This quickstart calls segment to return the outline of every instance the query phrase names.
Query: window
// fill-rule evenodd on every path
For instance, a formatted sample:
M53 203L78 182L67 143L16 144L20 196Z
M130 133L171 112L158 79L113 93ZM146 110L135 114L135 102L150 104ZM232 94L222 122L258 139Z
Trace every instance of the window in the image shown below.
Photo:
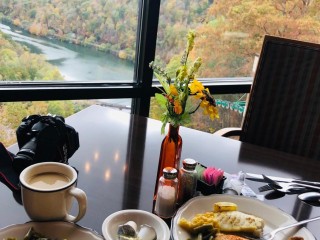
M53 81L62 80L70 82L87 82L112 81L133 82L134 66L138 20L138 1L115 1L111 0L99 1L81 1L77 0L63 1L59 0L27 1L12 1L0 1L0 27L2 43L1 65L8 71L1 71L1 79L7 81Z
M265 35L271 35L313 42L319 42L320 25L318 23L320 10L318 1L289 0L285 1L257 0L258 1L245 0L215 1L211 0L201 1L179 0L162 0L160 10L155 62L167 70L171 77L175 78L175 70L180 63L180 59L186 44L185 37L189 29L195 30L198 36L195 40L195 46L189 58L191 63L198 57L202 57L202 65L196 77L209 87L212 94L216 94L217 101L220 106L220 116L226 124L219 124L224 127L228 122L234 127L240 127L241 119L229 122L231 118L238 119L232 107L242 109L246 97L242 94L248 91L239 87L249 84L252 80L263 40ZM226 111L230 114L225 114L226 110L223 105L233 106ZM212 131L212 124L208 124L206 131ZM233 95L219 95L222 93L236 93ZM151 109L152 117L158 118ZM227 88L228 84L232 85L232 88ZM234 121L239 126L233 126ZM156 101L151 101L153 105Z
M318 23L320 9L318 1L289 0L283 1L260 0L256 1L242 0L219 1L205 0L196 1L184 0L74 0L67 1L57 0L26 1L5 0L0 2L0 81L0 97L1 107L7 102L91 99L112 99L113 103L118 100L131 105L132 112L145 116L149 116L150 98L156 92L157 80L152 86L152 71L148 65L157 56L156 61L165 66L174 66L175 55L180 55L184 47L184 37L189 28L196 30L199 35L191 59L200 56L204 59L198 77L222 103L227 102L234 107L243 100L243 94L249 92L256 55L260 52L263 36L267 34L309 41L318 42L320 27ZM35 56L30 51L47 54L47 62L44 56ZM110 67L116 74L104 72L106 67ZM16 62L26 64L22 68ZM235 110L229 109L230 115ZM26 53L26 47L31 50Z
M1 98L0 109L1 115L0 119L1 133L0 141L7 145L15 142L15 130L21 122L22 118L30 114L43 114L51 113L66 117L92 104L97 104L116 108L126 111L130 110L132 99L129 97L138 97L137 90L133 89L137 84L137 79L134 75L134 70L136 54L136 41L138 33L139 1L122 1L118 0L94 1L75 0L67 1L56 0L30 1L20 1L8 0L0 2L0 84ZM66 101L59 101L64 99L71 99Z

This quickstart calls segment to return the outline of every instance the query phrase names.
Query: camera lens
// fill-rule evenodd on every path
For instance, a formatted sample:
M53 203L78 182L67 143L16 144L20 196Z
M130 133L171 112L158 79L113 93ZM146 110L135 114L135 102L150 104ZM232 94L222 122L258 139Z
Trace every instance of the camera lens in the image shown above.
M37 148L37 146L36 137L34 137L22 147L13 160L13 168L18 172L20 172L25 168L36 162L34 160L35 156L35 152Z
M15 170L16 171L20 173L23 170L27 167L33 164L33 159L29 156L25 154L19 152L13 159L13 167Z

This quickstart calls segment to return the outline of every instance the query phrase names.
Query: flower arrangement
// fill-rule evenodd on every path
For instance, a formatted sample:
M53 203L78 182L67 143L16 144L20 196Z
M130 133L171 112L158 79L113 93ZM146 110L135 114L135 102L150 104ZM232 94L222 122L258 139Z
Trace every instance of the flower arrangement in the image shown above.
M191 120L190 115L195 112L201 107L204 109L203 113L210 116L211 120L215 118L219 118L215 100L207 88L205 89L201 82L197 81L195 75L198 71L202 63L202 59L199 56L192 64L188 64L188 57L194 46L194 40L196 36L194 31L189 30L187 37L187 46L181 58L180 65L176 71L176 77L173 81L164 69L152 62L148 65L154 70L154 73L163 87L162 94L156 93L155 96L157 101L164 110L164 111L161 117L162 124L161 133L163 134L167 123L169 122L174 128L187 123ZM187 100L189 95L201 100L199 104L195 109L191 109L191 107Z

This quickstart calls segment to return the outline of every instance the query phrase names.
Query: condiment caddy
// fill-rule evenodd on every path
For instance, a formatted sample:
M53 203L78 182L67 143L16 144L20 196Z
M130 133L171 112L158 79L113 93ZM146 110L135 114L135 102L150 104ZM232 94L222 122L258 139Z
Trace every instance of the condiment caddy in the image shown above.
M197 171L197 186L196 190L200 192L201 192L201 194L206 196L212 194L221 194L223 190L224 183L226 179L226 177L222 175L224 174L223 171L219 173L218 179L217 179L214 184L213 181L211 184L205 181L205 180L202 173L207 169L207 167L199 163L198 163L196 167Z

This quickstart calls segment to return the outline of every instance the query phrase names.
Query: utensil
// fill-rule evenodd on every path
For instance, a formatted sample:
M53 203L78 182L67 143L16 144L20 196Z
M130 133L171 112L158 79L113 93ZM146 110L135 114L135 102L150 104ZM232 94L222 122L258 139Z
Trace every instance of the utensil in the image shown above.
M269 191L270 190L274 190L285 193L300 193L308 191L309 190L305 187L301 187L292 185L289 183L279 183L276 185L270 184L264 185L258 188L259 192ZM278 186L279 184L281 187L281 188Z
M320 193L318 192L309 192L305 193L298 195L298 198L302 201L311 205L316 206L320 206Z
M320 216L316 217L313 218L309 219L308 219L291 224L286 226L280 227L274 230L269 233L264 234L261 238L254 238L250 237L249 239L258 240L272 240L278 232L282 231L286 229L294 227L310 222L320 220Z
M267 185L264 185L258 188L259 192L263 192L271 190L273 190L273 189L269 184L265 184Z
M278 182L284 182L295 183L299 183L311 185L318 186L320 187L320 182L316 182L312 181L303 180L291 178L287 178L271 176L267 176L268 178ZM266 182L262 175L263 174L246 173L246 179L254 181L262 182Z
M312 189L320 190L320 187L312 185L305 184L299 183L291 183L279 182L275 181L268 177L263 174L262 175L263 177L266 182L269 183L270 186L276 190L281 191L289 192L298 191L302 190L301 187Z

